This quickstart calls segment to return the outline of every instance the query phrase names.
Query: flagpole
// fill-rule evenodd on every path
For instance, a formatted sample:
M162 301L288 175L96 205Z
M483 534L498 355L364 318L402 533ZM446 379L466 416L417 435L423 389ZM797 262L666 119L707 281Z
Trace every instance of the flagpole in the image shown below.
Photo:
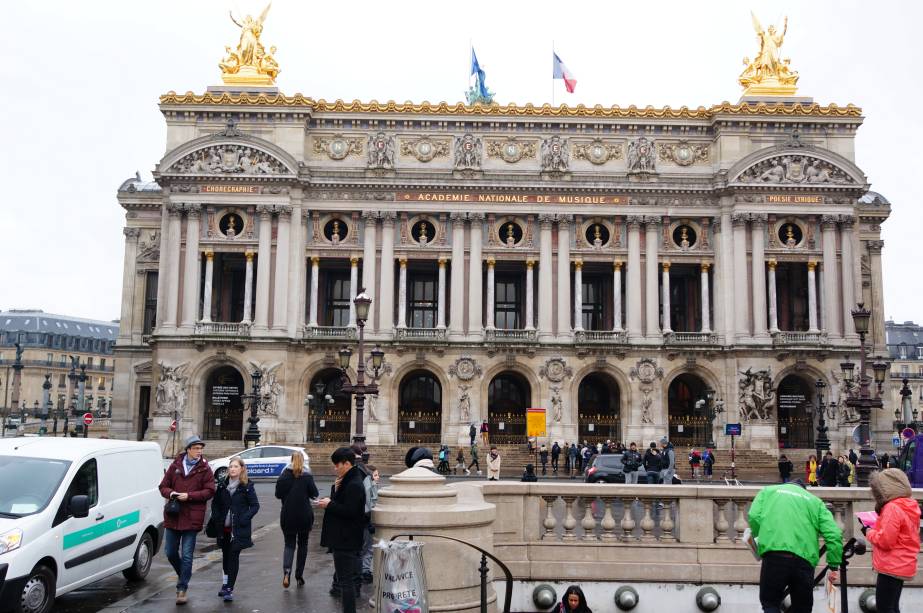
M471 37L469 37L469 45L468 58L467 65L468 63L466 78L465 82L467 88L470 88L471 69L472 61L473 46ZM465 103L467 106L467 93L468 89L466 89L464 96Z
M555 103L554 71L554 54L555 56L554 47L554 40L552 40L553 64L553 76L551 82L552 87L551 88L551 106L554 107Z

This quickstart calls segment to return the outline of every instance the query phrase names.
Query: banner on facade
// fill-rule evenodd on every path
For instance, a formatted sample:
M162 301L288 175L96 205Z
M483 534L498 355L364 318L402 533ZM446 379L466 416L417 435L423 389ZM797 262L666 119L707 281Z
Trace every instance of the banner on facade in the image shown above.
M528 408L526 414L527 437L542 437L546 436L546 422L545 409L541 408Z

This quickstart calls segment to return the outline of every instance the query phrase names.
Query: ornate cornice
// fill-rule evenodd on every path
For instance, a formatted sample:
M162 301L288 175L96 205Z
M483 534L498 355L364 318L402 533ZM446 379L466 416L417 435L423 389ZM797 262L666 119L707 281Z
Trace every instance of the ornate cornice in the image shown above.
M833 104L823 106L815 103L807 104L725 103L692 109L685 106L675 109L670 107L656 108L650 106L643 108L632 106L627 108L579 105L575 107L528 104L521 106L512 103L508 105L467 105L463 103L405 103L372 101L367 103L356 100L349 102L338 100L329 102L323 99L317 100L302 95L230 93L207 92L203 94L188 92L181 94L172 91L160 96L160 105L213 105L279 107L300 107L310 112L427 114L450 115L536 117L687 119L706 119L723 114L780 116L862 117L861 109L851 104L844 106Z

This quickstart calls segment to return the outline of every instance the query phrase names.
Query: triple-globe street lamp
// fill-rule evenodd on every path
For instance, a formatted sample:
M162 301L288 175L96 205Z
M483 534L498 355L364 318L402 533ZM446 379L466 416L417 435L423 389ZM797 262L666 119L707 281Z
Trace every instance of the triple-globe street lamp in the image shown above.
M378 345L371 351L373 376L371 381L366 383L365 377L366 367L365 362L364 327L369 315L369 311L372 301L362 287L354 300L358 333L358 360L356 382L352 383L347 376L347 372L350 366L352 351L345 345L338 354L343 383L341 392L355 396L356 418L356 428L353 442L363 445L365 441L364 426L365 395L377 395L379 390L375 381L378 377L384 358L384 352Z
M312 416L313 443L321 443L321 434L319 428L319 424L320 420L324 415L327 405L335 404L335 400L331 394L325 394L326 386L323 382L319 381L315 384L314 393L308 393L304 404L310 408Z

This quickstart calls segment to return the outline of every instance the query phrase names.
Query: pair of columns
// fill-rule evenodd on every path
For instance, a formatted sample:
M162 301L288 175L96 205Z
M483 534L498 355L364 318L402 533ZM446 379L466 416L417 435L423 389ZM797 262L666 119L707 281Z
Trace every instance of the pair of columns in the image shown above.
M700 264L700 292L701 296L700 303L702 325L700 331L706 334L711 333L710 302L710 281L709 277L710 265L707 261ZM670 273L671 263L664 261L662 265L662 292L663 334L672 333L671 310Z
M320 257L316 256L311 256L311 276L309 306L309 318L308 325L312 327L318 327L319 276L320 262ZM350 296L353 297L357 296L359 291L358 282L358 270L359 258L353 255L350 259ZM356 317L355 304L351 298L349 309L349 316L348 327L356 327Z
M397 328L407 328L406 316L407 312L407 258L402 256L399 260L398 317ZM445 329L446 271L446 259L441 256L438 260L437 320L436 327L440 329Z

